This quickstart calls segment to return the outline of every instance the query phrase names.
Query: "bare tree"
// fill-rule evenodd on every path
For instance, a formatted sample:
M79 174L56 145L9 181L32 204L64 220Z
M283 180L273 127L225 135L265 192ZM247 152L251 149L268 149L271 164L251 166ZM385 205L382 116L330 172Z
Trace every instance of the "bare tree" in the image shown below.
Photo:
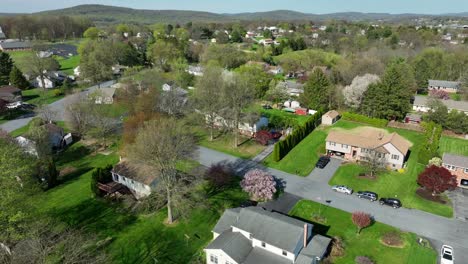
M38 116L42 118L46 123L50 123L55 120L57 119L57 112L53 110L50 106L51 105L42 105L38 108L37 112Z
M373 177L379 172L385 169L386 167L386 161L385 154L377 151L378 150L367 150L369 151L365 154L364 159L365 163L364 164L371 177Z
M47 76L47 72L51 71L58 70L60 67L59 63L53 58L42 58L37 54L32 54L28 59L28 63L27 65L28 71L39 78L41 85L45 92L46 87L45 83L45 79Z
M72 95L67 99L65 113L64 117L65 121L72 130L80 135L84 135L89 128L91 120L91 110L93 102L89 100L84 96L80 95Z
M176 168L178 162L185 159L194 153L195 149L194 138L181 123L171 117L166 119L154 120L148 121L145 125L139 132L135 140L135 143L129 146L129 158L135 166L141 169L146 167L145 173L159 178L159 183L164 187L167 200L168 216L168 223L172 223L174 219L173 212L173 200L174 190L181 180Z

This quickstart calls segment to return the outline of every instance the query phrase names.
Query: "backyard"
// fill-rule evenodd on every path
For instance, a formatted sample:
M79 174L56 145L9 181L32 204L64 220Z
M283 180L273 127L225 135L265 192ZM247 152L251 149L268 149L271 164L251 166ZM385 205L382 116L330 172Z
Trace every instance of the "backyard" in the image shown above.
M439 153L442 157L443 153L451 153L461 155L468 156L468 141L464 139L445 136L442 136L439 143Z
M373 223L370 227L363 229L360 234L356 234L356 228L352 222L351 218L351 214L337 209L306 200L302 200L297 203L294 208L290 211L290 215L304 220L314 224L313 231L319 234L331 237L337 236L343 239L344 245L344 256L333 258L333 263L354 263L356 256L368 256L378 263L407 264L436 264L437 253L431 248L421 246L417 242L417 235L412 233L403 232L393 227L377 222ZM384 245L381 241L382 236L390 232L395 232L401 235L403 245L399 247L391 247ZM312 220L320 218L320 222ZM312 218L315 214L319 218Z

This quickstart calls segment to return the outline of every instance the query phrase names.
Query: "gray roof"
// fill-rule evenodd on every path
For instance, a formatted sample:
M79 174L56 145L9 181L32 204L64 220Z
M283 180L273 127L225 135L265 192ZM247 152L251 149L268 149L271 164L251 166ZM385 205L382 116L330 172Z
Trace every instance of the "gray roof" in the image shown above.
M265 263L272 264L292 264L291 260L288 259L270 252L259 247L255 247L250 253L247 257L243 263L244 264L267 264Z
M232 209L228 209L226 210L218 221L216 225L213 230L213 232L220 234L227 230L229 230L234 224L237 220L241 208L234 208Z
M454 109L459 111L468 112L468 102L466 101L457 101L449 99L450 100L439 100L450 109ZM427 96L415 96L414 105L423 106L427 106L428 100L431 98Z
M444 153L442 159L443 163L445 164L454 166L462 168L468 168L468 156L465 156L448 153Z
M296 264L310 264L317 257L321 259L325 254L326 253L331 241L331 238L316 234L316 236L315 234L309 243L308 243L306 248L302 249L297 259Z
M253 235L257 239L282 249L293 252L302 236L304 231L304 226L305 222L298 220L294 218L277 213L267 211L259 207L249 207L241 209L238 215L238 220L232 224L232 225Z
M460 83L460 82L453 81L435 80L428 80L429 86L442 87L450 88L459 89L461 84Z
M238 232L226 231L220 235L205 248L208 249L220 249L238 263L242 263L249 254L252 250L251 242L245 236Z
M26 49L31 48L31 43L29 42L15 41L11 41L13 42L0 42L0 47L3 49Z

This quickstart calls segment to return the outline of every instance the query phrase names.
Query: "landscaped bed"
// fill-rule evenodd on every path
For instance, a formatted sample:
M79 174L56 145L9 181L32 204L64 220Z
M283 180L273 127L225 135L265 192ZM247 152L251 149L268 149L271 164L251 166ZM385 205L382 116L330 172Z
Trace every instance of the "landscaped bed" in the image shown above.
M338 236L344 241L344 256L333 258L333 263L354 263L356 256L368 256L377 263L408 264L432 264L436 263L437 254L433 249L421 246L417 243L418 235L411 233L403 232L393 227L377 222L362 230L360 234L356 234L356 228L352 222L351 218L351 214L337 209L306 200L302 200L296 204L289 214L314 224L313 231L326 236L333 237ZM312 220L312 215L320 215L321 222L317 223ZM385 245L384 241L396 243L395 245Z

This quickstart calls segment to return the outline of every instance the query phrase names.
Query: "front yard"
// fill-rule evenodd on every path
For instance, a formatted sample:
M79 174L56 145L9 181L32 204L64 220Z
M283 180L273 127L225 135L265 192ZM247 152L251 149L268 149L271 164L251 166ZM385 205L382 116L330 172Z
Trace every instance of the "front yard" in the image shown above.
M302 200L296 204L289 214L290 215L304 220L314 224L313 231L326 236L333 237L337 236L343 239L344 243L344 256L333 259L333 263L354 263L356 256L368 256L377 263L408 264L436 264L437 253L433 249L421 246L417 243L418 235L411 233L403 232L393 227L377 222L362 230L360 234L356 234L356 228L352 222L351 218L351 214L337 209L306 200ZM382 236L389 232L395 232L401 235L403 243L402 247L391 247L384 245L381 241ZM313 221L313 216L320 213L322 222L317 222Z
M56 96L55 93L55 89L46 89L44 92L44 89L40 88L33 88L35 89L24 90L22 93L24 102L31 104L39 105L40 104L50 104L61 99L65 97L65 95L60 95Z

